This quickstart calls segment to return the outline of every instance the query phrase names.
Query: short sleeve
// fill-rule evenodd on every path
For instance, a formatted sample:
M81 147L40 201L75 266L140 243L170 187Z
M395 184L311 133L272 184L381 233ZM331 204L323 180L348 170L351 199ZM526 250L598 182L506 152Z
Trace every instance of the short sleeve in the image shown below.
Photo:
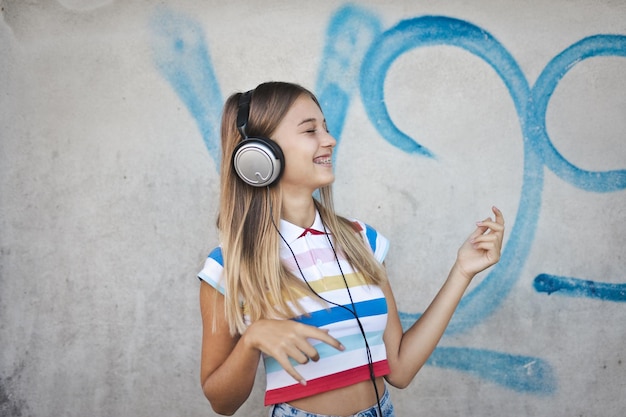
M370 247L376 259L381 263L383 263L387 255L389 248L389 240L372 227L358 220L354 220L353 225L354 223L355 228L363 237Z
M221 247L217 247L208 255L203 268L198 274L198 278L207 283L219 291L220 293L225 294L225 290L224 286L223 277L224 264Z

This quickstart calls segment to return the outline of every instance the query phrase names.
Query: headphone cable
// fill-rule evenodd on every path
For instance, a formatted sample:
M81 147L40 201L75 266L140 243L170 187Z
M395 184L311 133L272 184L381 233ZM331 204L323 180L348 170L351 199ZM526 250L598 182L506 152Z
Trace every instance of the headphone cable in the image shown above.
M333 245L323 222L324 232L334 254L334 256L340 271L347 291L349 296L352 309L351 309L346 306L330 301L323 297L314 290L306 278L300 266L296 256L291 247L284 237L275 223L273 217L270 215L272 222L280 237L291 253L298 269L304 281L311 292L327 303L344 309L352 314L356 320L365 344L368 366L370 377L376 395L378 412L381 417L383 416L378 388L376 384L376 379L372 355L365 331L360 319L357 314L355 305L346 279L339 261L338 256ZM271 198L270 200L270 211L271 209Z

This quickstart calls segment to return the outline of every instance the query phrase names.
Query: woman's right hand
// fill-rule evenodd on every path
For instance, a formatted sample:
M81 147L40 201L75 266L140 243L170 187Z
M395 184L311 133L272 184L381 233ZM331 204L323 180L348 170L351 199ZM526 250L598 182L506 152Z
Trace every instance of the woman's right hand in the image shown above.
M283 368L290 375L302 385L306 385L306 381L295 369L289 359L290 358L301 364L306 364L309 360L318 361L320 355L308 339L315 339L325 343L339 350L345 350L344 346L336 339L329 335L328 331L291 320L280 320L262 319L251 324L242 336L242 341L249 346L262 352L274 358Z

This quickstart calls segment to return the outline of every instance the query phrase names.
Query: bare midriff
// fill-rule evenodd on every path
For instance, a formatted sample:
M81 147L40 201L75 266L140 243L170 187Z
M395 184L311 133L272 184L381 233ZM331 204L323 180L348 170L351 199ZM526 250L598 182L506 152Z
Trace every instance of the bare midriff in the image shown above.
M360 411L367 409L377 404L376 394L372 383L369 379L353 385L289 402L291 406L311 413L329 415L349 416L355 414ZM381 398L385 391L384 377L380 377L375 380L379 395Z

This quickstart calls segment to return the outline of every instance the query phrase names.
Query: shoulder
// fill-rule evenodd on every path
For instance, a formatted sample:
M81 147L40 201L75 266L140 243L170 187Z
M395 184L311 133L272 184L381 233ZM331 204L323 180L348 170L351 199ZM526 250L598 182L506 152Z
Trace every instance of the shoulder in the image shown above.
M349 219L355 231L361 235L364 240L370 247L375 257L379 262L383 262L387 254L389 247L389 240L370 225L358 219Z
M225 291L222 278L223 278L224 263L221 245L218 246L209 253L202 269L198 274L199 279L206 282L224 294Z

